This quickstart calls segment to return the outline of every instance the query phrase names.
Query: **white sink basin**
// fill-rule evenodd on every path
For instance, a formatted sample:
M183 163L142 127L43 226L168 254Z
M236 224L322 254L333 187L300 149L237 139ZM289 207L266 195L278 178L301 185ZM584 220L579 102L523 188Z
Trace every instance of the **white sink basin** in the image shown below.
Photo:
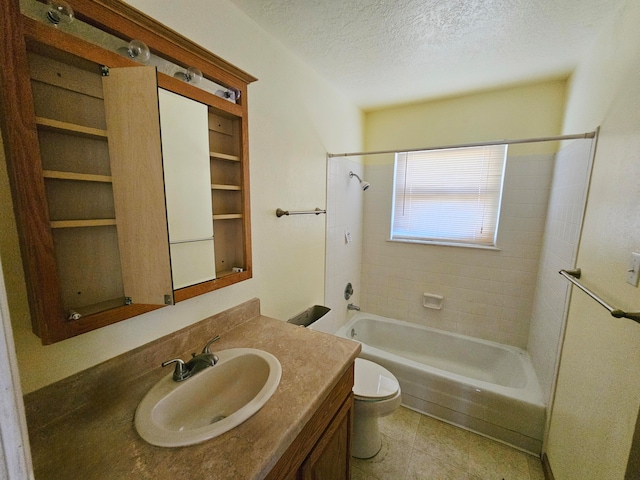
M154 445L168 447L175 447L196 444L218 436L241 424L258 411L274 393L280 381L282 368L277 358L265 351L247 348L237 348L215 352L220 359L215 366L208 368L181 382L174 382L171 372L149 390L138 406L135 415L135 425L140 437Z

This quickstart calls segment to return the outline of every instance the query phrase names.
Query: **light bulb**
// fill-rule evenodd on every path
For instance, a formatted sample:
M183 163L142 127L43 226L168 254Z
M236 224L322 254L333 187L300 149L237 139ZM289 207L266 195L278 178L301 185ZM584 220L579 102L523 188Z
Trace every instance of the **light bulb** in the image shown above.
M234 87L229 87L229 96L228 98L232 101L237 102L239 99L241 94L239 89L238 89Z
M198 68L194 67L190 67L184 72L176 72L174 75L175 78L181 79L186 82L192 84L197 84L202 80L203 76L202 72Z
M234 87L230 87L227 89L220 89L216 90L215 95L220 96L218 97L224 98L232 102L237 102L240 97L240 90Z
M74 17L74 13L72 7L67 3L63 0L47 0L48 9L47 14L47 18L53 25L57 26L60 24L67 24L73 21Z
M140 63L146 64L149 60L151 55L148 47L144 42L135 39L130 41L127 47L122 47L117 49L118 53Z
M139 40L131 40L128 46L128 56L133 59L141 63L146 63L150 58L150 51L147 45L143 42Z

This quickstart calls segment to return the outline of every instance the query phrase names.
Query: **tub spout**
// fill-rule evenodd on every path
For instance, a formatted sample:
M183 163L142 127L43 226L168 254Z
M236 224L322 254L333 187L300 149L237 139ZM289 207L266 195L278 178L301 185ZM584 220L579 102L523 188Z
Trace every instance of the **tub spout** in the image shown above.
M360 311L360 307L352 303L349 303L347 307L348 310L351 310Z

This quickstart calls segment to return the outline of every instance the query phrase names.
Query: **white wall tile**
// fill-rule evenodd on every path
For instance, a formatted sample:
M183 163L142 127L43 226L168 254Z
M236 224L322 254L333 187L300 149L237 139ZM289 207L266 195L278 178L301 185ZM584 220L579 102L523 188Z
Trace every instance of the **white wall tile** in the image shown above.
M527 348L547 401L551 397L564 322L565 306L570 284L557 273L562 268L573 268L577 252L577 248L588 185L591 141L583 140L573 142L561 150L556 156L556 165L553 180L539 270L528 338Z
M359 188L357 180L349 177L349 172L352 171L362 177L364 168L361 164L346 158L336 158L327 159L327 217L325 267L325 305L332 309L329 318L318 325L315 329L331 333L347 322L347 303L360 303L362 296L361 278L363 239L363 191ZM348 301L344 299L344 290L348 282L352 283L354 294ZM352 242L346 243L345 231L350 231Z
M362 285L366 285L368 292L361 300L363 310L373 313L432 326L522 347L526 347L533 296L543 235L553 160L551 156L536 156L509 158L505 182L500 229L498 238L499 252L473 249L426 245L409 245L388 241L391 204L393 165L369 165L365 167L365 176L373 185L364 199L364 216L363 233L365 240L362 263ZM440 311L422 307L422 296L424 292L445 295L444 309ZM394 279L388 284L381 279L385 277Z

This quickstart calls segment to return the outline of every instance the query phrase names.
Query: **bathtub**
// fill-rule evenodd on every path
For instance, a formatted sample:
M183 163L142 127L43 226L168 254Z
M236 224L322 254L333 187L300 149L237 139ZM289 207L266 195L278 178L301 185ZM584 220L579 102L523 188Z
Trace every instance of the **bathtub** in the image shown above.
M518 348L361 312L354 315L335 335L358 341L362 344L361 357L376 362L389 370L397 377L402 389L403 405L498 440L537 455L541 452L546 412L543 395L527 352Z

